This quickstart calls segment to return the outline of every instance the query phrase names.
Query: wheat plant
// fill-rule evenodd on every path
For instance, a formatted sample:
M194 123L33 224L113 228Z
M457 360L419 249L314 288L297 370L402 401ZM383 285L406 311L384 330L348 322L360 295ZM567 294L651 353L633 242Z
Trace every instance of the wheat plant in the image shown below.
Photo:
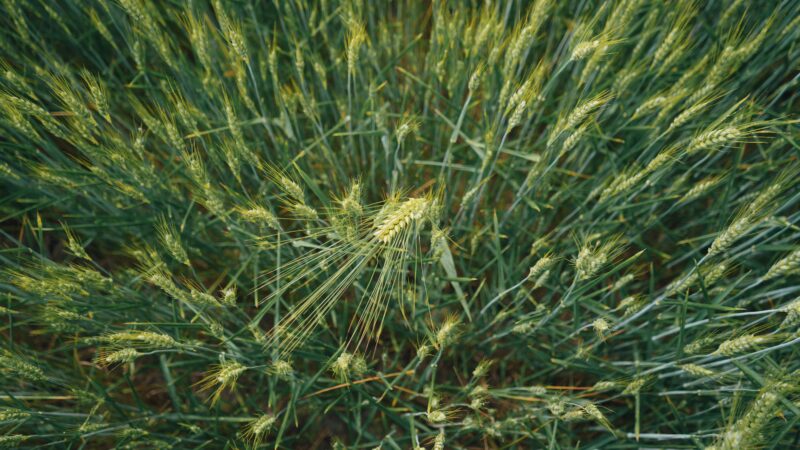
M2 0L0 23L0 448L396 449L614 449L639 448L786 449L800 444L800 2L724 0L462 0L272 0L74 1Z

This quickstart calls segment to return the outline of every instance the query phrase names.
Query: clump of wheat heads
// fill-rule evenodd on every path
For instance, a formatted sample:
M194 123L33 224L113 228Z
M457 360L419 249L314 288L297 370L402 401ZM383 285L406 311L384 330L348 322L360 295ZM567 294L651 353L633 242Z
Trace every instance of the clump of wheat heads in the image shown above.
M347 195L321 219L323 224L309 232L308 238L322 240L321 245L314 246L313 250L287 263L282 270L288 281L263 299L265 309L285 293L301 292L312 286L303 299L291 308L269 333L267 345L274 346L283 354L288 354L304 343L327 314L362 276L370 272L349 327L348 345L357 347L378 337L390 302L406 291L416 292L415 279L408 279L408 270L414 277L419 268L421 229L427 223L437 223L437 198L431 194L415 197L405 197L397 192L377 205L362 206L359 194L360 187L356 182ZM271 272L263 286L268 286L278 281L277 273ZM297 192L294 197L299 197L300 188L293 182L283 181Z

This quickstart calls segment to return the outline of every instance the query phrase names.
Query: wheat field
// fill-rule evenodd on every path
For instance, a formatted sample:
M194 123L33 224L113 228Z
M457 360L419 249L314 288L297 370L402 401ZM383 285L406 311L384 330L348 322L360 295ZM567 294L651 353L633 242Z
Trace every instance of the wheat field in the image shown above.
M693 449L800 449L800 2L723 0L391 0L136 0L96 1L2 0L0 24L0 447L71 449Z

